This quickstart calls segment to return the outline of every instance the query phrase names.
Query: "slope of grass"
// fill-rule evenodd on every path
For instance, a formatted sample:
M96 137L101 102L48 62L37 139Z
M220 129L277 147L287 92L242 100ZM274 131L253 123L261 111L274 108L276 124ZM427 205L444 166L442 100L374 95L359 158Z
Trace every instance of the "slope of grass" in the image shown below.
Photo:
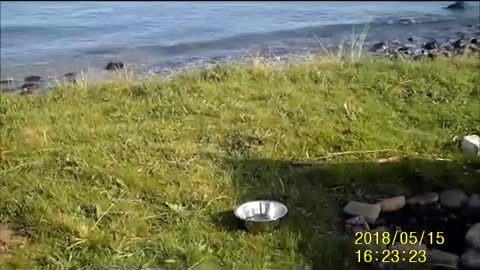
M473 176L460 173L463 160L449 143L454 136L480 132L480 64L477 57L460 57L423 62L368 60L354 64L310 62L274 68L260 64L222 66L187 74L181 74L169 81L118 82L96 86L62 86L38 97L0 95L0 223L20 228L28 243L14 250L3 260L4 266L21 267L84 269L88 267L132 266L198 266L209 261L237 269L270 269L312 261L324 269L343 269L346 257L345 238L337 228L337 214L342 201L358 191L387 194L422 189L420 182L412 179L411 169L421 169L427 179L424 188L457 184L471 191L480 191L480 184ZM270 196L284 201L291 210L285 226L272 234L250 234L234 227L227 214L235 205L248 199ZM376 159L400 154L409 158L408 162L385 164L374 163ZM314 162L323 161L321 167L304 168L292 165L293 161ZM331 187L342 185L346 194L338 197ZM454 162L421 161L437 157L450 158Z

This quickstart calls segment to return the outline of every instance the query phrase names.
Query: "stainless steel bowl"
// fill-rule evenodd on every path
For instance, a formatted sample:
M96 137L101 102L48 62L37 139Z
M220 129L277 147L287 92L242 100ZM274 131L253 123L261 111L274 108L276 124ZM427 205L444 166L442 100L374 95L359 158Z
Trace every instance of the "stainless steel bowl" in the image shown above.
M259 200L255 201L250 201L243 204L237 207L234 211L234 215L239 219L243 221L248 231L253 232L266 232L271 231L278 227L280 220L288 213L288 209L285 205L281 203L276 201L264 200Z

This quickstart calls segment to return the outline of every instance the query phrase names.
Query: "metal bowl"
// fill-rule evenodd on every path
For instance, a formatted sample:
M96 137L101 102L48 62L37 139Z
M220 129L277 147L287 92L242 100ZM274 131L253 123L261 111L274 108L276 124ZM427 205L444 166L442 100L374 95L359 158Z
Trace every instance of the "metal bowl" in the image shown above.
M243 221L248 231L253 232L266 232L271 231L278 227L280 220L288 213L288 209L285 205L281 203L276 201L264 200L257 200L255 201L250 201L240 205L234 211L234 215L239 219Z

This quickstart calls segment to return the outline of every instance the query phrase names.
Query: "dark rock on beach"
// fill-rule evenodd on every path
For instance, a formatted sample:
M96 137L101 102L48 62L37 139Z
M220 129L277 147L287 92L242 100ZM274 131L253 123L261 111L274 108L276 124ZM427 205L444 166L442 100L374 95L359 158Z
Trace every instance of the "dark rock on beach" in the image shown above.
M120 62L110 62L106 65L105 69L110 71L115 70L124 69L125 67L124 63Z
M0 84L9 84L14 82L14 79L13 78L10 78L6 79L0 80Z
M448 9L457 10L461 10L465 9L464 1L455 1L457 2L446 7Z
M388 49L388 46L386 42L381 42L374 44L371 49L371 51L376 52L380 52L384 51Z
M453 48L456 49L464 49L465 47L465 42L464 38L461 38L452 43Z
M72 77L76 77L76 73L72 72L70 72L65 74L64 73L64 77L68 77L66 78Z
M43 80L44 79L40 76L34 75L30 76L24 78L24 82L38 82Z
M65 80L68 83L76 84L77 82L76 77L76 73L71 72L69 73L64 74Z
M38 84L34 83L27 83L23 84L20 88L22 90L29 90L36 89L40 87Z
M438 44L434 39L433 41L427 42L421 46L424 48L422 49L431 50L436 49L438 48Z

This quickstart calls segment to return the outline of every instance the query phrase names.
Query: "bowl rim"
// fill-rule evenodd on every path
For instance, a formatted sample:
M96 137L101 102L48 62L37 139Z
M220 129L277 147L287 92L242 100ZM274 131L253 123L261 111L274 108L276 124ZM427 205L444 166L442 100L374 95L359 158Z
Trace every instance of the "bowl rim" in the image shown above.
M253 200L251 201L247 201L242 203L236 207L235 208L233 212L234 212L235 217L243 221L245 221L257 223L263 223L276 221L286 216L288 212L288 207L283 203L278 201L272 200ZM254 203L256 202L268 202L272 203L272 202L277 204L281 207L284 208L285 212L284 211L283 215L277 217L269 220L246 220L246 219L239 216L238 214L238 210L243 206L250 203Z

